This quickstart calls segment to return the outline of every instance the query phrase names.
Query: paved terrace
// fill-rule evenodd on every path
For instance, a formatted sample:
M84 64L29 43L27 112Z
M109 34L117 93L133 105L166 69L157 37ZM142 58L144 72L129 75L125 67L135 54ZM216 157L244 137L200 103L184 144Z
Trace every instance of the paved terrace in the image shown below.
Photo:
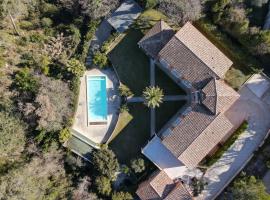
M101 70L97 69L93 69L86 72L83 77L79 80L81 81L79 97L78 103L78 107L75 116L75 121L72 127L72 133L80 138L86 138L91 141L85 141L89 144L90 143L94 146L98 147L98 145L107 141L116 124L118 117L118 112L120 105L120 99L118 93L118 82L115 74L112 69ZM106 89L107 87L107 95L108 109L107 124L95 125L87 125L87 112L86 83L86 75L105 75L107 78Z
M253 153L258 147L264 139L270 127L270 91L269 84L266 84L267 79L262 80L262 76L255 75L243 86L239 92L241 96L239 99L226 114L233 124L240 124L243 118L248 119L249 127L223 155L217 162L208 169L204 177L208 184L202 194L196 199L205 200L215 199L242 169L247 164ZM266 91L263 95L262 91Z

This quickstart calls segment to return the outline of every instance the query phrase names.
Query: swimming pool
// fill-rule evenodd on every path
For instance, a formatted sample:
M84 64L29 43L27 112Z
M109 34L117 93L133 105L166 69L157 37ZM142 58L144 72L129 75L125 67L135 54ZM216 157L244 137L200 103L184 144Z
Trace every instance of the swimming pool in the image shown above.
M106 76L86 76L87 90L87 111L88 125L91 124L95 124L106 123L107 121L107 102L106 81Z

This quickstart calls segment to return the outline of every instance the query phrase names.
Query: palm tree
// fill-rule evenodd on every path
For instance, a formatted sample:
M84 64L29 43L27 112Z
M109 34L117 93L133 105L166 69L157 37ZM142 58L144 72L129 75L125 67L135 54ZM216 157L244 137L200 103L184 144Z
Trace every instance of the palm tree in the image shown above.
M164 94L163 95L163 90L158 87L152 86L150 87L146 87L144 91L143 92L143 97L145 98L145 102L147 106L152 108L159 107L160 103L161 103L163 102L163 98Z

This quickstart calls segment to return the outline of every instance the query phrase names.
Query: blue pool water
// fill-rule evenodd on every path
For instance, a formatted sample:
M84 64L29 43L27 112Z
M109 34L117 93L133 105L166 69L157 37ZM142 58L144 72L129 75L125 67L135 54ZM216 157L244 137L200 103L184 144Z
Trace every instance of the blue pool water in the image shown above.
M87 76L87 99L88 119L88 123L95 122L105 122L107 119L107 101L106 82L106 77L104 76Z

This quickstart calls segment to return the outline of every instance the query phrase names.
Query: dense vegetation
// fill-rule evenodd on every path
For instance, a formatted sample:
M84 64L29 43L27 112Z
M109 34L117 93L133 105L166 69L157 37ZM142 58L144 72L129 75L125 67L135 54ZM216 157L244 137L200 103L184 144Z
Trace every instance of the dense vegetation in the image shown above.
M129 177L133 185L137 184L140 177L150 166L140 157L132 157L129 166L120 166L114 153L105 146L99 151L93 151L92 155L93 159L92 164L86 163L67 150L63 149L61 143L65 142L71 135L69 129L73 121L73 116L76 109L79 83L79 78L83 75L86 68L85 63L90 42L97 27L102 19L110 14L119 4L119 0L1 0L0 5L0 147L0 199L101 199L128 200L134 198L126 191L128 187L122 186L116 190L114 184L116 171ZM144 13L137 24L142 31L150 28L156 20L148 16L153 15L163 19L169 19L157 11L161 11L169 17L171 23L177 26L189 21L200 19L206 9L212 22L241 45L251 54L259 58L270 55L270 33L250 23L249 9L251 5L241 1L224 0L212 1L205 6L198 0L137 0L145 8L153 8ZM93 64L104 67L108 64L107 55L109 46L107 42L94 55ZM124 85L120 88L122 96L132 96L133 92L140 95L142 90L149 84L141 83L139 92L131 87L132 91ZM160 102L162 94L155 95L150 106L157 106ZM262 186L252 179L245 182L253 188L258 184L258 190L262 191ZM241 196L247 189L242 185L236 185L240 190L235 195ZM253 1L252 6L260 6L265 4L264 0ZM142 127L147 127L149 123L144 119L139 119ZM133 35L132 40L142 37L141 33L137 36ZM141 76L149 77L147 72ZM132 49L125 49L125 54ZM138 109L130 107L134 112ZM134 84L138 77L134 77ZM122 110L127 111L128 107ZM118 61L122 59L118 57Z

